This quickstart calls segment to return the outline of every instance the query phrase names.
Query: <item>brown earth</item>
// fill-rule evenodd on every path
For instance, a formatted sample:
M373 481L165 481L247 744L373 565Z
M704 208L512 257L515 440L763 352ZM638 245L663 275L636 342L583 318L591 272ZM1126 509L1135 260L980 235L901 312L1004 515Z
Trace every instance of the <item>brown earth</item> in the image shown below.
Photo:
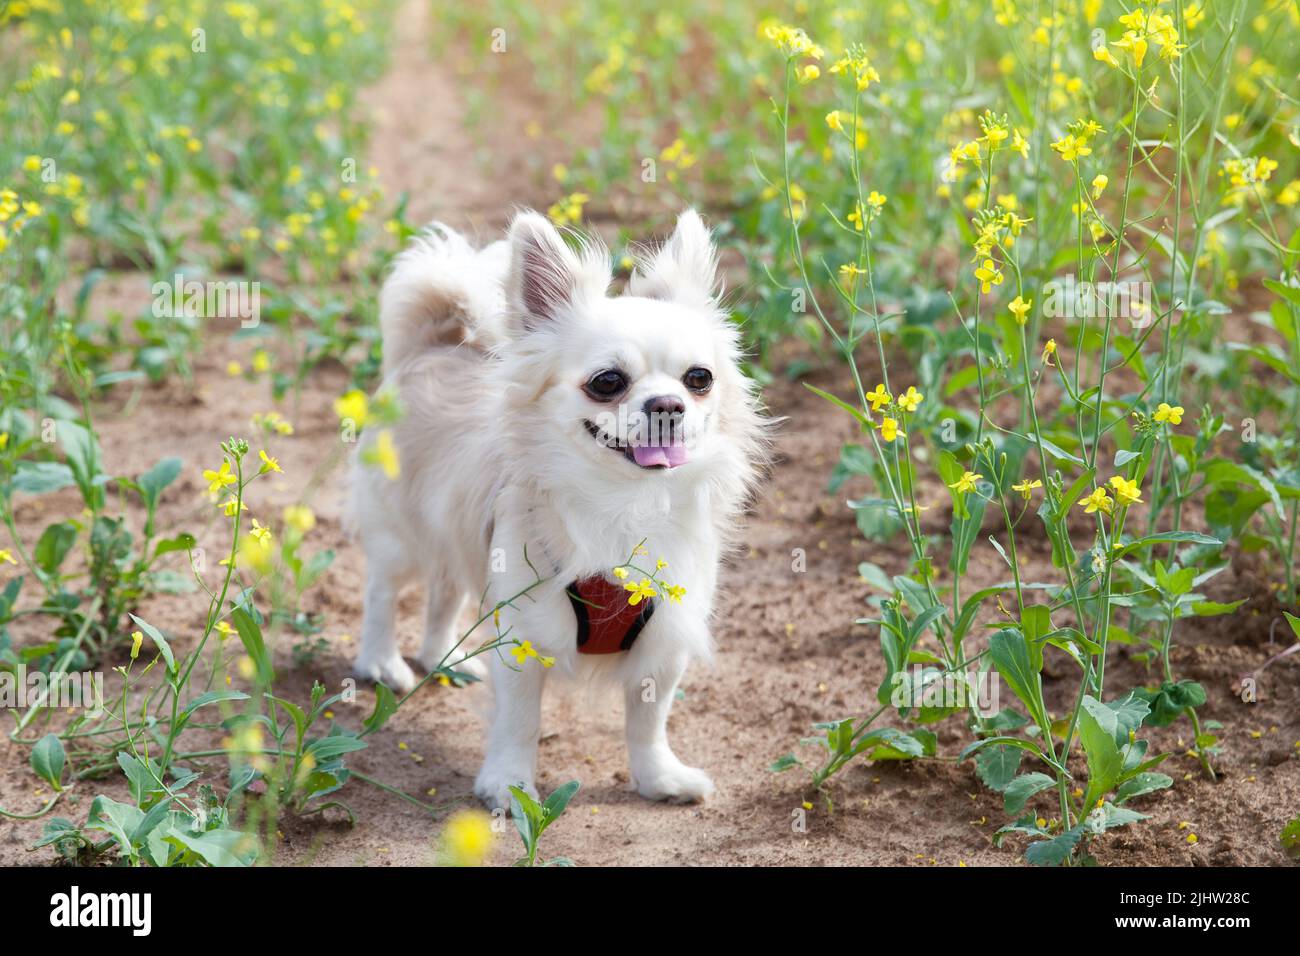
M747 524L743 548L724 576L715 665L691 670L670 722L673 742L682 758L713 773L719 793L702 806L647 804L628 789L619 703L551 690L545 706L538 786L544 792L574 777L584 784L566 816L544 837L543 856L566 855L580 864L1008 865L1020 860L1018 838L996 850L990 836L1006 820L1000 802L955 755L970 739L959 719L939 724L939 759L852 764L829 785L834 811L806 790L806 774L769 774L771 760L794 749L814 763L816 749L798 744L814 722L870 712L884 670L874 628L852 623L871 612L857 562L870 559L891 574L905 572L908 558L897 542L864 542L844 501L871 490L852 481L833 496L824 490L841 445L856 438L852 421L780 373L764 395L772 413L783 417L776 465ZM1114 865L1282 865L1278 833L1300 804L1300 660L1292 655L1260 674L1258 703L1242 703L1234 682L1287 645L1284 628L1270 645L1270 625L1279 615L1262 563L1241 557L1206 590L1217 600L1252 595L1241 615L1180 622L1174 672L1203 682L1210 697L1202 718L1222 721L1218 782L1209 782L1188 755L1187 723L1152 732L1154 750L1175 752L1164 766L1176 786L1135 802L1152 819L1110 834L1093 848L1101 862ZM351 827L337 814L282 822L274 857L280 863L407 865L433 862L434 838L449 808L472 803L471 784L481 756L480 718L489 690L428 687L409 702L349 765L440 809L431 814L358 780L341 794L358 818ZM488 172L474 157L485 147L462 128L458 78L429 57L428 3L405 5L391 72L369 95L377 128L372 155L390 192L410 190L414 220L428 215L485 236L499 227L515 203L537 202L515 157ZM209 550L223 545L198 473L219 461L218 440L249 432L250 414L275 408L268 386L227 378L228 360L248 361L250 346L213 332L196 360L194 385L120 386L96 412L108 472L135 475L166 455L185 459L183 476L164 494L160 527L191 530ZM343 452L331 403L348 383L344 368L320 369L278 409L296 425L296 435L273 443L286 473L253 492L252 511L270 515L301 499L320 519L309 547L335 549L337 561L304 599L305 609L325 616L328 648L306 664L294 666L287 633L277 639L278 694L302 702L317 679L334 693L349 676L361 611L363 558L341 529ZM28 750L0 742L0 807L31 813L47 798L26 767ZM160 595L145 601L140 614L184 642L202 623L196 597ZM94 310L131 313L149 302L148 279L121 274L97 287ZM80 508L67 491L19 503L18 518L30 545L45 525ZM2 821L0 863L46 862L50 851L27 852L42 823ZM1077 686L1072 662L1050 650L1044 681L1053 711L1065 711ZM1158 683L1158 676L1121 647L1113 649L1107 684L1114 689ZM55 814L82 820L94 792L124 796L117 775L81 783ZM1022 545L1030 580L1054 580L1044 540L1030 536ZM986 543L973 560L967 592L1005 578ZM927 531L943 539L943 491L934 480L923 489ZM807 376L817 386L846 394L849 378L840 366L824 363ZM340 722L355 727L369 712L374 695L363 685L355 705L336 708ZM401 605L408 652L413 652L421 608L413 593ZM510 862L518 848L511 831L494 848L493 861ZM776 357L777 368L807 357L792 345ZM804 800L812 802L803 833L791 824ZM807 552L806 572L791 570L794 548ZM1045 793L1032 803L1050 817L1053 803ZM223 760L207 765L214 778L224 778ZM16 628L19 642L46 636Z

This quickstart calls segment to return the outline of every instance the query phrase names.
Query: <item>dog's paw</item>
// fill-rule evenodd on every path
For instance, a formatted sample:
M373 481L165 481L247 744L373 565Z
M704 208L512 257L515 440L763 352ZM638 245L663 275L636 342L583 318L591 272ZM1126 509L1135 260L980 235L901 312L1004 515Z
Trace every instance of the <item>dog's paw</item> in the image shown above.
M634 774L634 782L637 792L646 799L679 803L697 802L710 797L716 790L708 774L702 770L674 761Z
M371 658L364 655L358 658L354 666L354 671L357 677L366 680L383 683L396 693L406 695L415 685L417 680L413 671L400 654L394 653L390 656Z
M500 773L496 771L490 771L486 767L478 774L473 791L489 810L510 810L512 795L508 787L513 786L519 787L535 799L539 798L538 793L532 782L524 779L523 774Z

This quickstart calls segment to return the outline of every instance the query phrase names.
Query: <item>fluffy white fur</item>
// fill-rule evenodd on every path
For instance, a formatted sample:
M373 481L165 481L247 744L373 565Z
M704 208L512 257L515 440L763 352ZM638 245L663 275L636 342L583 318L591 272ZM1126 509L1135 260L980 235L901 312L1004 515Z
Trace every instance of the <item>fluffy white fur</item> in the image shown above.
M393 432L402 467L397 481L360 464L354 470L353 508L369 563L358 674L404 691L416 681L399 648L394 621L398 589L409 580L425 585L429 600L419 663L427 669L458 662L470 648L457 648L457 619L467 600L488 609L533 584L537 572L547 580L501 611L500 630L557 660L549 671L532 658L519 665L505 649L485 653L494 700L485 759L474 790L491 807L509 806L508 784L533 792L543 684L552 675L591 676L623 686L631 773L636 790L649 799L701 800L714 790L709 775L680 761L669 746L665 728L674 693L689 661L707 656L719 565L756 478L765 443L752 385L739 369L737 332L717 304L716 250L698 214L687 211L666 244L640 261L624 296L607 295L612 270L605 249L586 239L573 251L545 218L528 211L515 216L507 239L477 250L445 227L432 227L400 256L380 295L386 388L397 389L405 416ZM576 620L564 590L571 582L621 565L643 538L652 558L667 561L666 579L687 589L681 605L661 600L632 649L608 656L576 653ZM603 413L639 410L655 396L676 396L686 405L681 421L690 460L674 468L645 468L596 440L585 425ZM625 371L630 386L616 402L598 403L583 388L593 374L612 367ZM712 370L713 386L705 395L694 394L682 383L683 374L696 365ZM492 637L490 621L472 639L475 646Z

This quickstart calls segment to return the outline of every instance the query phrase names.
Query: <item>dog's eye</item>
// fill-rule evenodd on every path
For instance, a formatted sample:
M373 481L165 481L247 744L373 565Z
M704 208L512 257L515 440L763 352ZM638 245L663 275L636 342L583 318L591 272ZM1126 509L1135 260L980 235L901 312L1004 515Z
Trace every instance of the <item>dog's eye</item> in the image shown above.
M693 392L700 394L707 392L713 383L713 376L710 370L702 367L693 367L686 372L682 380L684 385Z
M584 388L588 395L597 400L609 400L621 394L627 387L627 380L624 374L617 370L604 370L596 374L589 379Z

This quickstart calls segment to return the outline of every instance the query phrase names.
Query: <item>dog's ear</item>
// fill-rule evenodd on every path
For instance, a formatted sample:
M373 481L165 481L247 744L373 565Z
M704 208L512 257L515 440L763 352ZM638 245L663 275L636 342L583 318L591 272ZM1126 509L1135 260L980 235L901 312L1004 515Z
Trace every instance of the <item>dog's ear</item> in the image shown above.
M575 302L584 297L603 295L610 278L608 261L594 245L586 244L578 254L570 249L554 226L544 217L532 211L523 211L515 217L509 230L510 264L506 282L506 292L512 318L518 330L531 331L555 319Z
M717 254L708 228L694 209L688 209L679 216L674 233L656 253L640 262L629 280L629 292L634 295L678 302L689 307L710 310L716 307L718 291Z

